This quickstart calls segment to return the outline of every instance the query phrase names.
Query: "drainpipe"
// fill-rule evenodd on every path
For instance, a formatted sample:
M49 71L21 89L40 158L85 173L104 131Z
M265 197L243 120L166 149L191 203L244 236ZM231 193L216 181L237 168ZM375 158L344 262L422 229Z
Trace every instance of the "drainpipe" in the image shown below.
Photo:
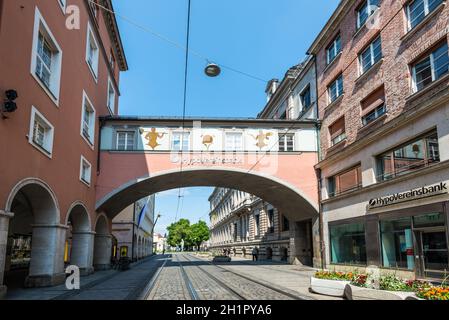
M101 140L102 134L102 129L104 126L105 122L101 117L99 120L99 129L98 140L97 157L97 177L100 173L100 158L101 160L100 154L101 150L101 146L102 138Z
M130 260L134 261L134 256L135 236L135 217L136 205L134 202L133 207L133 213L132 230L132 240L131 253L132 259Z

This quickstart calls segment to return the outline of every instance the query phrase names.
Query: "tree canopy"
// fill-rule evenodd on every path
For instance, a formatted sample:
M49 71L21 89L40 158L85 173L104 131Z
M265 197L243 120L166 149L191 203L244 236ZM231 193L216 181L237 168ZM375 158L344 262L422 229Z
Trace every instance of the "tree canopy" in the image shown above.
M200 221L195 224L190 224L190 221L187 219L181 219L167 227L168 232L168 236L167 241L169 245L175 247L181 245L183 239L184 241L184 247L186 248L195 247L193 246L199 247L203 241L207 241L209 238L209 229L205 221Z

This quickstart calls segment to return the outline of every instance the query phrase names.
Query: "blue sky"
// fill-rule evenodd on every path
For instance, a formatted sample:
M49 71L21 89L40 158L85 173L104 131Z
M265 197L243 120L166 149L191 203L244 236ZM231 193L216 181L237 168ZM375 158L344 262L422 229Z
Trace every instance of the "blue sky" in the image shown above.
M288 68L302 61L308 48L338 4L338 0L192 0L190 48L212 61L255 76L262 79L282 78ZM181 116L183 107L184 62L185 54L183 50L139 28L125 20L121 16L146 29L159 34L181 45L185 45L187 0L113 0L130 70L121 74L120 115ZM265 83L225 69L218 78L209 78L204 75L206 60L190 54L186 115L191 116L220 117L255 117L265 104ZM210 188L191 188L186 191L181 216L196 220L208 209L207 197L210 193ZM160 232L176 213L177 192L172 191L158 197L156 210L164 216L156 230Z

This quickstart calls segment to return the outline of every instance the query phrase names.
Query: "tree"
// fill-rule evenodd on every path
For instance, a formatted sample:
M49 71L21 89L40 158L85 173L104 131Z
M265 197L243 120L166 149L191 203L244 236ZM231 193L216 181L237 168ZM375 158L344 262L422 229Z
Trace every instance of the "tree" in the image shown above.
M171 246L175 247L181 245L182 240L184 240L184 246L187 247L192 244L189 243L191 230L190 229L190 221L187 219L180 219L180 220L174 223L167 227L169 234L167 239L167 243Z
M194 224L190 227L190 241L189 241L192 245L197 247L198 250L200 250L200 246L203 242L208 240L209 238L209 229L205 221L200 220L198 223Z

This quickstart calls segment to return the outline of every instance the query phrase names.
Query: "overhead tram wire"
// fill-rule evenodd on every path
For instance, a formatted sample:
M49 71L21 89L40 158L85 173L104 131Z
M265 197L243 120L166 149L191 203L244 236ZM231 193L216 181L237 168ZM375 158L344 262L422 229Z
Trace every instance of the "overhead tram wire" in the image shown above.
M142 30L143 31L171 44L176 47L185 51L186 54L185 61L184 97L183 106L182 127L181 146L181 155L180 172L182 176L183 163L182 159L183 151L183 139L185 127L186 109L187 85L187 81L189 52L209 63L212 59L208 58L196 51L190 49L189 45L190 35L190 22L191 0L188 0L187 32L187 40L185 46L177 42L172 40L165 36L137 23L131 19L99 4L93 0L88 0L89 2L121 19ZM292 124L283 135L279 135L277 143L273 144L271 148L262 155L258 160L246 173L251 173L254 169L266 155L269 151L270 153L276 144L277 145L281 139L285 137L293 128L295 124ZM262 81L260 82L268 83L268 81L240 70L218 63L216 64L221 67L255 80ZM178 193L178 202L175 223L177 219L179 213L180 199L184 196L181 196L181 187Z
M215 60L207 57L202 54L179 43L153 30L138 23L133 20L110 9L102 5L97 3L93 0L88 0L90 3L95 5L105 11L110 13L146 33L148 33L155 37L156 37L182 50L188 50L192 54L208 63ZM255 80L265 83L268 83L268 80L262 78L243 71L237 69L230 66L215 62L220 67L249 78Z

